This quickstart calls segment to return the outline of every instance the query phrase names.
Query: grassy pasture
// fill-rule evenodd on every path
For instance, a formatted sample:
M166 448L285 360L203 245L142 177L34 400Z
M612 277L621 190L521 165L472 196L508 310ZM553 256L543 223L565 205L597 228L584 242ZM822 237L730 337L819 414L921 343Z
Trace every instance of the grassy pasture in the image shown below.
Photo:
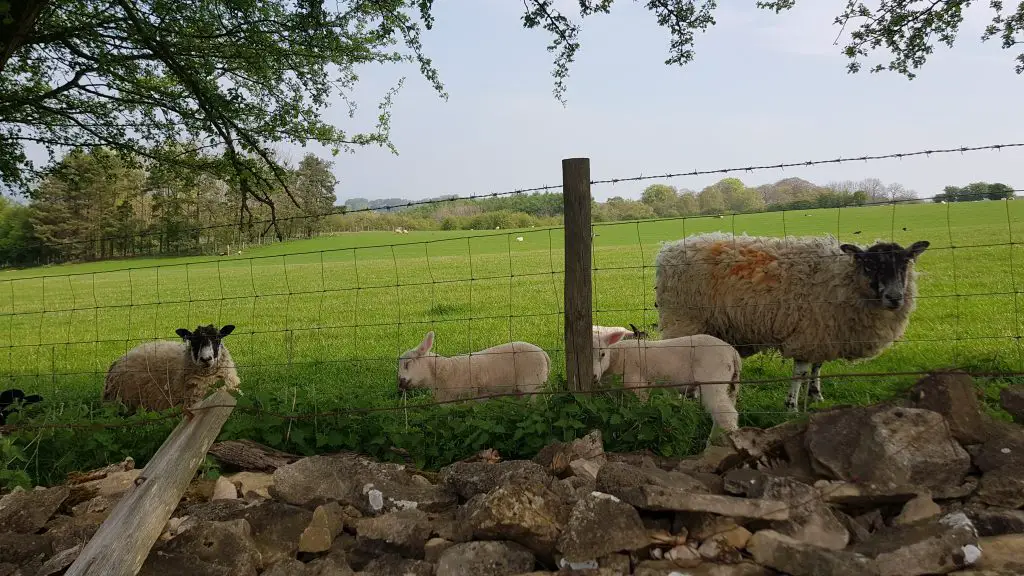
M175 338L174 329L208 323L237 325L225 342L235 357L246 394L285 409L319 411L357 406L382 406L400 403L395 386L396 357L431 329L436 331L435 351L449 356L512 340L528 340L550 351L556 384L563 377L562 306L563 237L561 228L479 232L357 233L270 245L230 257L141 259L0 272L0 376L11 386L44 395L51 406L74 407L84 419L99 400L105 369L121 354L144 339ZM879 238L907 244L924 238L932 243L919 262L919 302L904 340L873 361L826 364L822 373L895 372L953 366L1002 371L1024 369L1019 293L1024 282L1024 254L1016 244L1024 235L1024 201L953 204L913 204L602 224L594 225L594 321L601 325L650 324L658 319L653 304L654 257L661 242L708 230L781 236L832 233L844 241L868 244ZM913 379L904 377L825 381L824 394L830 402L864 403L892 395ZM779 420L788 383L746 387L741 393L742 424L765 425ZM759 355L745 362L744 379L786 378L792 366L775 355Z

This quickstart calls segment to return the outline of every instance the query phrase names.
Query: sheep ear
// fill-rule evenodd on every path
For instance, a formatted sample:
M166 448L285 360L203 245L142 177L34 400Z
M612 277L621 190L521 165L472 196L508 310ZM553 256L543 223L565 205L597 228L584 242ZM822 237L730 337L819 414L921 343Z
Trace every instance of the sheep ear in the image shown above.
M854 255L863 253L863 250L859 247L855 245L851 244L840 244L840 250L845 253Z
M192 335L190 331L184 328L180 328L176 330L176 334L183 339L187 339L191 337L191 335Z
M605 344L609 346L613 345L618 342L626 335L626 331L617 331L606 334L604 338Z
M916 259L922 253L930 246L930 242L922 240L914 243L907 248L907 252L912 259Z
M423 340L417 348L417 352L421 355L426 353L431 350L433 344L434 336L434 331L429 331Z
M224 326L220 329L219 333L221 337L225 337L232 333L236 326L228 324Z

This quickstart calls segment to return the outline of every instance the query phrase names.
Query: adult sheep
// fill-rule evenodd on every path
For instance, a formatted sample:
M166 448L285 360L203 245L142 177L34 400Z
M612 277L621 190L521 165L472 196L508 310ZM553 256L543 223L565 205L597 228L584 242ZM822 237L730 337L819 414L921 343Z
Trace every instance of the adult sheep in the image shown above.
M180 327L175 333L182 338L182 342L163 340L143 343L132 349L112 363L106 375L103 397L105 401L119 400L130 408L142 407L148 410L157 411L180 405L187 407L204 398L212 386L219 380L224 380L227 391L238 391L240 382L233 359L221 340L234 330L234 325L226 325L218 330L214 325L197 326L195 332Z
M793 380L785 406L796 412L802 383L807 380L810 400L822 401L820 370L823 362L839 359L854 360L875 357L903 335L915 305L916 288L914 263L930 244L920 240L903 249L898 243L879 242L866 249L852 244L841 244L833 237L754 237L713 233L697 235L664 245L656 256L656 303L659 313L659 326L665 338L707 333L732 344L744 358L766 349L777 349L784 357L794 359Z

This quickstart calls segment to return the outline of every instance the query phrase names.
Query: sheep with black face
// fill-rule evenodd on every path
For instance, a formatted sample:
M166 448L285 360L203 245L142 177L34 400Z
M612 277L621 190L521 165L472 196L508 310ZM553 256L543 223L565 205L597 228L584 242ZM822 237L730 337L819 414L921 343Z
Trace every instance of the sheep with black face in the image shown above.
M795 412L803 380L807 380L811 401L822 401L820 370L824 362L839 359L855 360L875 357L903 335L915 306L916 274L913 265L930 244L920 240L905 248L896 243L878 242L867 249L851 244L840 244L833 236L772 238L712 233L693 236L664 245L656 257L656 305L659 312L659 326L665 339L706 333L732 344L744 358L766 349L776 349L785 357L794 359L794 379L785 405Z
M161 340L140 344L115 361L110 367L106 376L103 399L107 401L119 400L130 408L140 407L155 411L183 405L189 407L204 398L215 383L222 379L226 390L241 393L239 386L240 382L233 359L222 340L234 330L234 325L226 325L219 329L212 325L197 326L193 332L181 327L175 331L182 341Z

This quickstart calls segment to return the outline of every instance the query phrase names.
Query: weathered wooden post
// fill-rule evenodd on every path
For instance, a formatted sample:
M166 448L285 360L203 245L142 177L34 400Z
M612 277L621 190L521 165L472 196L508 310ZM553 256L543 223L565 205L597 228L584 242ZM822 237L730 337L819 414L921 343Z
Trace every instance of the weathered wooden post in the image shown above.
M82 550L77 559L67 571L65 576L133 576L137 574L221 429L236 404L236 399L226 391L221 389L192 407L194 416L185 418L172 432L140 474L135 485L123 496L109 516Z
M592 336L592 248L590 166L589 158L562 159L564 218L564 251L565 255L564 294L564 333L567 385L569 390L582 391L591 389L593 382Z

